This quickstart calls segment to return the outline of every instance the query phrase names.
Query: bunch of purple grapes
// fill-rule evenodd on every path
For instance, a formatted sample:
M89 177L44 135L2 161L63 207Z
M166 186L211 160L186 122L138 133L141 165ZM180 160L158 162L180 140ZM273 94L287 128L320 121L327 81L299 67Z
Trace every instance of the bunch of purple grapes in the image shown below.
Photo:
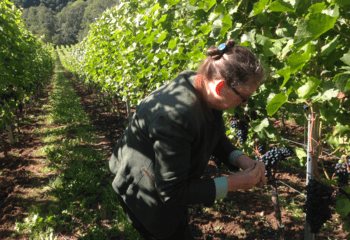
M333 192L331 187L324 183L321 183L314 179L310 179L306 188L306 194L307 196L306 201L303 207L306 214L306 220L309 224L311 229L311 233L318 233L321 228L325 222L331 218L331 211L330 206L332 205L332 201L331 197Z
M272 175L271 173L271 169L275 167L277 165L278 161L282 161L286 159L286 157L289 157L293 155L294 153L292 149L293 148L283 147L279 149L276 147L272 147L270 150L263 154L262 154L260 158L257 156L255 156L256 160L262 162L264 162L265 166L265 175L266 177L270 177ZM262 153L261 148L259 151L259 145L258 148L259 153Z
M337 182L339 187L348 186L349 173L347 170L347 166L345 160L342 164L338 162L335 167L337 179ZM335 196L340 196L344 194L348 196L343 189L339 188L339 194L336 190L335 192ZM347 160L349 165L350 163L350 156L346 156L346 162Z
M241 144L242 144L247 140L248 130L248 123L247 123L243 121L237 122L239 121L231 121L230 124L231 127L237 129L235 134L238 138Z
M295 153L294 152L291 147L283 147L279 149L279 150L281 154L281 159L282 161L286 159L286 158L291 156Z

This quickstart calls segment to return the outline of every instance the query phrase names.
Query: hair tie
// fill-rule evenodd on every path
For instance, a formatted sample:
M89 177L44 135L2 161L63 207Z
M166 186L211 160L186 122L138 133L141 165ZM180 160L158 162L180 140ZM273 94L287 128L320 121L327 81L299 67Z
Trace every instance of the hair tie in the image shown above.
M220 51L224 51L226 47L226 45L227 44L223 43L219 45L218 48Z

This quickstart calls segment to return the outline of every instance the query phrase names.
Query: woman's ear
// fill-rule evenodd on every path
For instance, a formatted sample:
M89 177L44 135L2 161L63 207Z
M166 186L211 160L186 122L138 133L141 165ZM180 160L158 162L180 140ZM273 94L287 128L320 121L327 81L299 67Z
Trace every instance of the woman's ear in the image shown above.
M217 95L221 96L220 95L225 83L223 80L221 80L217 82L216 81L215 85L216 83L215 90L217 94Z

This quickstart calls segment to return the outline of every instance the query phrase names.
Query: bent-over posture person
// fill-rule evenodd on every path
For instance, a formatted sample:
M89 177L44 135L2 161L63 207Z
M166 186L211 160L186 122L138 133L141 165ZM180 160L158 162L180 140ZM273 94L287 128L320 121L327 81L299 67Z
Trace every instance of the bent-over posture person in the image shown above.
M228 110L241 104L245 105L250 95L254 93L264 76L263 70L256 57L247 48L235 45L234 40L228 40L218 47L212 46L207 51L208 56L198 71L183 71L173 80L154 91L142 101L136 110L131 122L119 140L109 161L110 170L116 175L112 185L129 221L144 239L168 239L181 240L194 239L188 223L188 206L198 204L206 206L212 206L216 200L224 198L228 192L233 192L239 189L250 189L255 186L263 187L266 183L265 174L265 164L253 160L233 146L225 134L225 127L222 116L223 110ZM201 179L211 155L233 170L243 169L229 176L209 179Z

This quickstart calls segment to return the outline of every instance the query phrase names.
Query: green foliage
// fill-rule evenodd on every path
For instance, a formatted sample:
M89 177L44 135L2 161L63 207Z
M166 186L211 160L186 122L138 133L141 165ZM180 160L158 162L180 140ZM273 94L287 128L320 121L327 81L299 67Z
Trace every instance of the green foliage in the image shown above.
M51 9L46 7L42 4L41 5L37 7L33 7L26 9L23 10L23 13L22 18L26 20L25 21L27 25L28 30L32 32L32 34L39 36L43 36L42 41L46 43L51 42L52 44L52 37L54 36L56 28L55 27L56 22L55 13Z
M34 95L36 89L34 83L38 83L45 84L53 72L54 64L53 60L55 54L52 46L43 44L40 40L33 36L27 29L21 17L21 12L11 3L6 0L0 2L0 57L1 61L0 68L0 97L13 92L15 96L13 96L0 105L0 130L4 123L11 123L13 120L13 114L11 108L15 108L17 104L23 100L24 96ZM19 101L15 101L16 97Z
M76 44L78 41L77 37L80 29L81 29L81 23L84 16L85 9L88 5L88 3L81 0L79 0L73 3L68 3L68 5L62 9L62 11L58 13L56 17L58 22L57 30L59 34L56 34L52 42L57 45L62 44L68 45L72 44Z

